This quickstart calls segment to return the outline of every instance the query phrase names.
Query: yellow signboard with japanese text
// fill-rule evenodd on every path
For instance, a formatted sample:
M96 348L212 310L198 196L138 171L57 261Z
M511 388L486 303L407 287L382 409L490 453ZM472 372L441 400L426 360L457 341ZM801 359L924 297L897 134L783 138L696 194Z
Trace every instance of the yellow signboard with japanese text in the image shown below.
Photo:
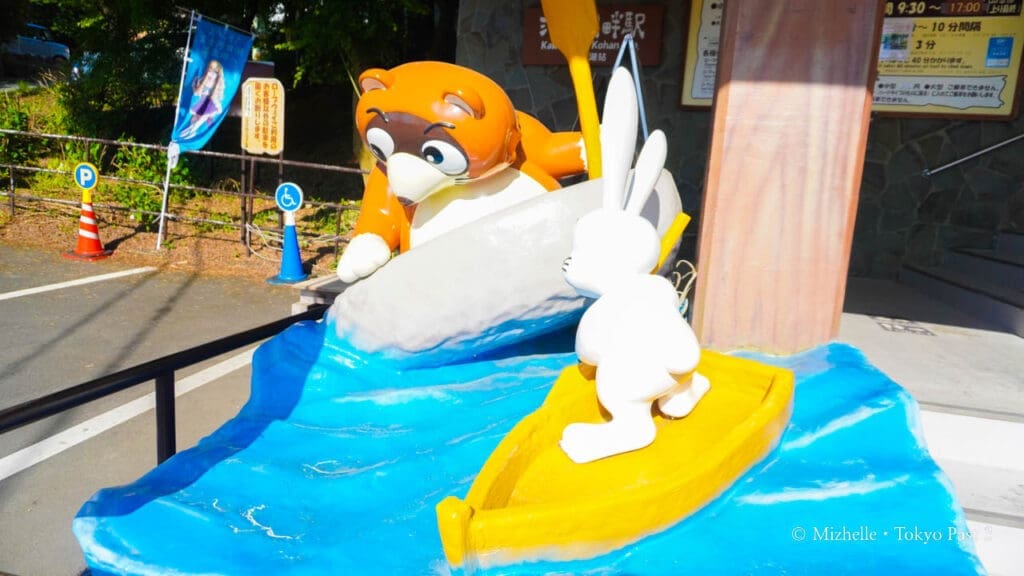
M284 88L279 80L272 78L250 78L242 85L242 148L252 154L261 154L276 155L282 152L284 145L284 109L285 101Z
M873 111L903 115L955 116L1005 118L1016 114L1024 47L1024 0L912 1L887 0L878 57L877 77L873 94ZM714 93L720 31L725 0L691 0L680 104L684 107L710 106Z
M684 107L699 107L710 106L714 96L721 24L723 13L723 0L690 0L687 35L685 41L683 76L683 87L680 105Z
M873 111L917 114L1009 117L1015 112L1015 97L1018 91L1024 30L1023 0L915 1L886 1L873 104Z

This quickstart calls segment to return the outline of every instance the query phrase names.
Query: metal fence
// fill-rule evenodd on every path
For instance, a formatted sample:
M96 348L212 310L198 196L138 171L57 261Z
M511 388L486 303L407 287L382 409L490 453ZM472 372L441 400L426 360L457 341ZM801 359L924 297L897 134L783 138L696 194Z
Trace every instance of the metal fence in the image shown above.
M361 178L364 172L355 167L286 160L282 156L270 157L199 150L184 153L185 155L238 162L240 189L206 187L171 183L170 189L204 194L232 196L238 198L238 220L229 221L175 214L172 207L168 208L167 220L196 225L210 225L234 228L240 230L239 241L244 245L247 255L252 255L253 232L266 236L254 223L254 201L259 200L274 201L273 194L258 191L255 177L259 166L276 167L276 179L278 184L284 180L284 169L298 169L350 175L354 178ZM74 189L72 169L53 169L25 164L12 163L9 157L0 157L0 169L7 174L6 191L0 186L0 197L5 197L11 216L16 216L19 203L44 203L77 207L80 201L49 197L19 191L17 184L20 179L31 190L29 175L48 173L66 175L69 189ZM166 154L167 146L80 136L39 133L5 129L0 129L0 139L25 138L38 139L48 143L75 142L85 144L84 161L91 161L89 144L153 150ZM332 243L336 256L343 237L343 216L345 212L359 209L358 201L331 202L306 199L303 207L334 212L333 234L329 236L298 230L299 235L322 242ZM163 182L104 175L101 170L100 181L150 188L162 193ZM96 209L142 214L157 217L160 213L108 202L93 201ZM281 233L282 222L279 217L276 227L267 231L273 236Z

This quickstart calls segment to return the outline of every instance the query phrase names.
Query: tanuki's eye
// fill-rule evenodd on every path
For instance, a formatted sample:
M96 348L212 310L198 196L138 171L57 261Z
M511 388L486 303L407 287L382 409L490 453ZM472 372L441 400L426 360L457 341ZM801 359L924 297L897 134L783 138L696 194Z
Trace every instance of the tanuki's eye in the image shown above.
M375 157L384 162L393 154L395 146L392 137L384 130L380 128L374 127L367 130L365 138L368 146Z
M467 170L468 162L463 153L457 148L451 144L442 140L429 140L422 145L421 152L422 158L446 174L451 175L458 175L463 173Z

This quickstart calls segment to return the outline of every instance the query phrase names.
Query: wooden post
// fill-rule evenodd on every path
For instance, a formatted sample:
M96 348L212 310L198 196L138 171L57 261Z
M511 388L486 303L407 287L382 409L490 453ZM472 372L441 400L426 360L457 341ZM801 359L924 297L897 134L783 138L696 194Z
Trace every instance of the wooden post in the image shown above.
M723 19L709 161L701 223L694 325L703 346L716 349L751 348L773 353L791 353L831 341L837 334L842 307L868 127L883 3L873 0L727 0Z
M240 205L241 222L240 235L240 240L246 250L247 257L251 255L249 248L249 244L247 241L247 225L248 221L247 210L247 202L248 182L247 178L252 178L247 173L247 162L245 150L243 148L241 162Z

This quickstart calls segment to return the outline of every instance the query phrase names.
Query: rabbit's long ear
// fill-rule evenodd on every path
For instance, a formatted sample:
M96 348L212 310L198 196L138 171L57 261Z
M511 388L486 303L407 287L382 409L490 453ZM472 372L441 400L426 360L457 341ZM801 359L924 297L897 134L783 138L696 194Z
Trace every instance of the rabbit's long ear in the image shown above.
M667 144L665 134L660 130L655 130L648 138L641 150L635 166L633 181L629 198L625 210L630 213L639 215L651 194L664 166L667 152Z
M603 196L603 208L614 210L621 210L625 203L627 178L632 164L636 146L638 119L638 111L637 98L632 77L626 68L620 67L614 71L609 84L604 105L601 133Z

